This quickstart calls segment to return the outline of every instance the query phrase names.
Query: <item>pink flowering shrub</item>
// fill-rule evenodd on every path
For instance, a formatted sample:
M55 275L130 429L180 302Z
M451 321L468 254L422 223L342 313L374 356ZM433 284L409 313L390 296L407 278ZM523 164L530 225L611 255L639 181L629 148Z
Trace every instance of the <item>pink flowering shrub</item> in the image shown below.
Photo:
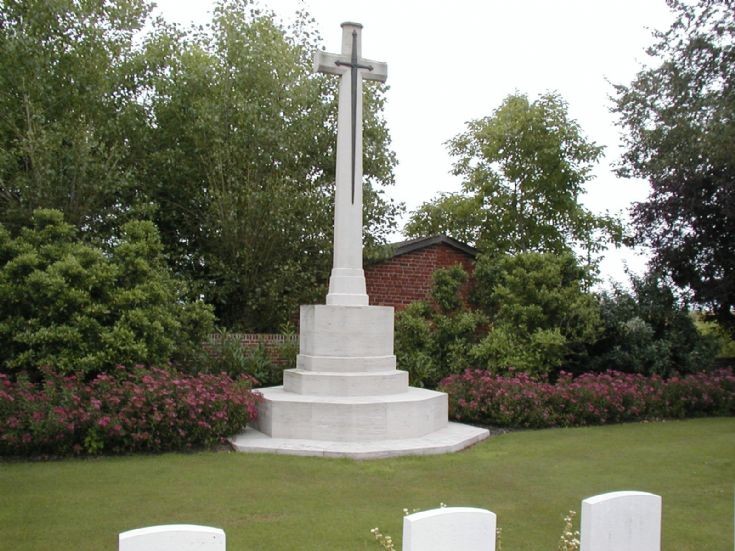
M563 372L556 383L535 380L524 373L517 373L510 376L499 376L483 370L470 370L445 378L440 385L441 390L449 394L450 416L454 419L491 425L535 428L576 426L615 423L648 419L727 415L735 415L735 376L732 371L727 369L706 373L698 373L666 379L659 377L609 371L601 374L589 373L575 378Z
M214 445L237 432L256 416L260 395L251 391L251 378L242 378L235 380L224 374L185 375L169 369L135 367L131 369L119 367L111 374L100 374L87 383L75 375L64 376L46 368L42 387L21 379L15 382L0 373L0 455L52 454L56 455L178 450Z

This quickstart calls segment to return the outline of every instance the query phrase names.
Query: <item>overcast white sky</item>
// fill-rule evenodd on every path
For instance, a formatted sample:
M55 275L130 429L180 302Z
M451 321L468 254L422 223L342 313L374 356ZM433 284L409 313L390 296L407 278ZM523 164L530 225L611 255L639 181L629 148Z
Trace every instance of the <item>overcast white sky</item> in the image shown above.
M489 115L509 93L521 92L533 99L545 91L557 90L568 103L571 116L579 123L588 138L606 147L606 156L600 165L583 201L594 212L625 211L632 202L646 198L648 187L645 182L616 179L611 168L619 158L619 134L611 108L612 83L628 83L647 60L644 50L652 42L651 29L667 29L672 19L664 0L403 0L262 0L261 4L274 10L286 23L292 20L294 12L301 6L315 17L327 51L339 52L342 21L355 21L363 24L363 57L388 62L388 101L385 114L399 163L396 172L396 185L388 193L397 200L405 202L409 211L441 192L459 190L459 180L449 174L451 162L443 143L463 130L466 121ZM213 0L157 0L160 14L172 22L202 24L209 20ZM623 263L639 273L646 264L643 258L628 250L609 251L602 265L603 276L624 282Z

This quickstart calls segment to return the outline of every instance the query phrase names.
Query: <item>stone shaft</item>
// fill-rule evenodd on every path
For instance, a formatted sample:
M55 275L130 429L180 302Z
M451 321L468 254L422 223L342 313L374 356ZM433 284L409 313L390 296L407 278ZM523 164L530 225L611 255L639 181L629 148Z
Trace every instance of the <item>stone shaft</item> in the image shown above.
M336 171L333 268L326 303L330 305L360 306L369 304L362 265L362 226L363 218L362 155L362 78L385 80L385 65L361 59L361 25L353 23L343 23L342 50L340 56L317 55L317 70L340 75ZM353 47L359 64L373 69L361 68L357 69L344 65L353 59ZM353 71L357 71L357 79L352 78Z

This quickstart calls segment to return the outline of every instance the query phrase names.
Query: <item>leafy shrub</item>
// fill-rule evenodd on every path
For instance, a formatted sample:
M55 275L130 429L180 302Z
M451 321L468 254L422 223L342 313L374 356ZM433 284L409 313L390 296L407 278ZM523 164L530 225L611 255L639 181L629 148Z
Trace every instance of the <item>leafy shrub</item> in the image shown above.
M527 252L496 257L482 256L478 259L476 270L475 301L491 322L489 331L472 353L474 364L497 373L518 370L542 376L555 371L567 363L578 363L585 355L588 345L596 340L601 326L599 309L594 296L585 290L590 278L587 270L580 266L572 254L547 254Z
M649 377L612 371L599 374L588 373L575 378L563 372L555 384L534 380L527 373L516 373L511 376L498 376L483 370L468 370L461 374L448 376L439 387L450 396L450 416L455 419L492 425L535 428L591 425L660 418L679 418L714 415L735 415L735 376L731 369L664 379L656 375Z
M432 302L415 302L396 315L395 330L395 348L398 366L408 371L412 386L435 388L441 379L451 373L459 373L470 366L470 350L477 341L479 330L486 319L480 313L464 307L461 291L468 278L467 274L458 264L450 268L439 269L433 275L433 284L431 294Z
M299 340L295 325L291 322L286 322L280 326L280 334L285 337L284 343L279 348L279 356L284 364L283 369L296 368L297 362L297 358L300 348Z
M218 444L256 418L259 395L250 390L250 378L234 380L226 375L201 374L196 376L186 375L174 370L146 369L140 366L130 369L119 366L112 374L98 374L88 383L77 375L66 376L44 368L44 382L39 385L31 383L24 376L13 382L6 375L0 374L0 454L5 455L123 453L127 452L181 450Z
M616 288L600 296L603 330L599 339L590 349L590 357L583 370L598 371L614 370L648 375L655 374L667 376L677 373L691 373L707 369L712 366L720 344L716 336L699 333L686 305L679 301L671 288L656 273L649 273L644 278L631 277L632 291Z
M735 340L727 331L724 327L715 321L710 319L702 319L702 315L696 315L693 321L699 333L712 341L718 358L723 359L735 359Z
M259 386L270 386L283 384L283 367L273 362L263 342L259 342L256 348L244 354L244 373L253 377Z
M162 364L172 359L184 361L212 330L213 318L211 308L200 302L185 302L183 283L174 278L166 267L157 228L150 222L130 222L123 227L121 235L111 242L109 252L78 241L75 228L64 222L61 212L53 210L36 210L33 216L33 227L24 228L15 239L0 224L0 370L13 374L26 373L34 379L40 378L39 366L50 365L63 374L93 374L112 369L117 364Z

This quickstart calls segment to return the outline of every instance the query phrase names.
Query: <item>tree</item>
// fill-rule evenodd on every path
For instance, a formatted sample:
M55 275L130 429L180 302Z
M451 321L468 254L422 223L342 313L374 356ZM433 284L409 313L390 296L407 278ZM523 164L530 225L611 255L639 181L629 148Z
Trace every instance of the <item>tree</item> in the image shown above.
M146 0L128 0L88 2L77 0L26 0L0 3L0 166L0 221L13 233L29 223L34 210L41 207L61 209L69 222L94 235L103 234L136 214L135 182L129 169L131 148L136 142L134 130L142 128L146 112L137 100L144 86L147 69L141 49L135 46L134 37L142 28L151 8Z
M615 235L620 226L611 218L594 216L579 203L579 197L595 163L602 154L602 148L584 138L577 123L568 116L566 103L556 94L545 94L532 103L523 95L509 95L491 116L468 122L466 131L448 142L450 154L457 159L452 173L463 177L462 192L457 194L444 194L413 212L404 231L410 236L443 233L474 244L491 255L534 251L560 253L571 251L576 244L592 252L602 247L595 233L601 231Z
M633 206L632 213L639 243L647 244L653 252L652 269L668 274L678 286L690 290L696 302L708 307L721 324L735 334L735 5L732 0L700 0L694 3L677 0L667 0L677 18L669 30L655 33L656 41L647 53L660 59L659 65L641 70L629 86L617 85L614 111L619 115L619 124L626 132L624 139L627 150L619 171L621 175L646 178L652 187L648 199Z
M146 181L150 201L160 207L154 215L176 270L194 282L196 291L214 306L223 324L251 330L276 330L302 303L315 300L329 272L333 224L333 191L336 138L336 79L312 73L312 57L320 42L310 19L302 13L293 27L283 28L273 14L253 8L247 0L220 1L207 32L183 35L175 29L161 28L152 40L166 59L166 68L154 82L156 93L151 99L152 121L141 181ZM385 99L381 87L366 87L364 140L365 156L366 244L380 242L393 225L397 207L383 198L379 187L392 183L395 160L389 149L390 138L381 115Z
M28 0L0 3L0 178L0 222L15 236L28 224L37 207L55 207L88 238L104 246L128 220L146 218L157 224L170 267L191 282L192 298L202 296L213 304L223 324L254 330L274 330L291 315L299 303L315 300L330 268L336 126L336 79L311 73L312 54L321 44L312 20L302 12L292 27L283 27L271 12L257 10L249 0L222 0L216 5L213 20L206 28L184 30L150 18L150 0L55 1ZM382 187L392 183L395 159L382 113L386 95L378 85L367 85L365 96L364 150L366 247L379 244L393 227L399 207L382 197Z

